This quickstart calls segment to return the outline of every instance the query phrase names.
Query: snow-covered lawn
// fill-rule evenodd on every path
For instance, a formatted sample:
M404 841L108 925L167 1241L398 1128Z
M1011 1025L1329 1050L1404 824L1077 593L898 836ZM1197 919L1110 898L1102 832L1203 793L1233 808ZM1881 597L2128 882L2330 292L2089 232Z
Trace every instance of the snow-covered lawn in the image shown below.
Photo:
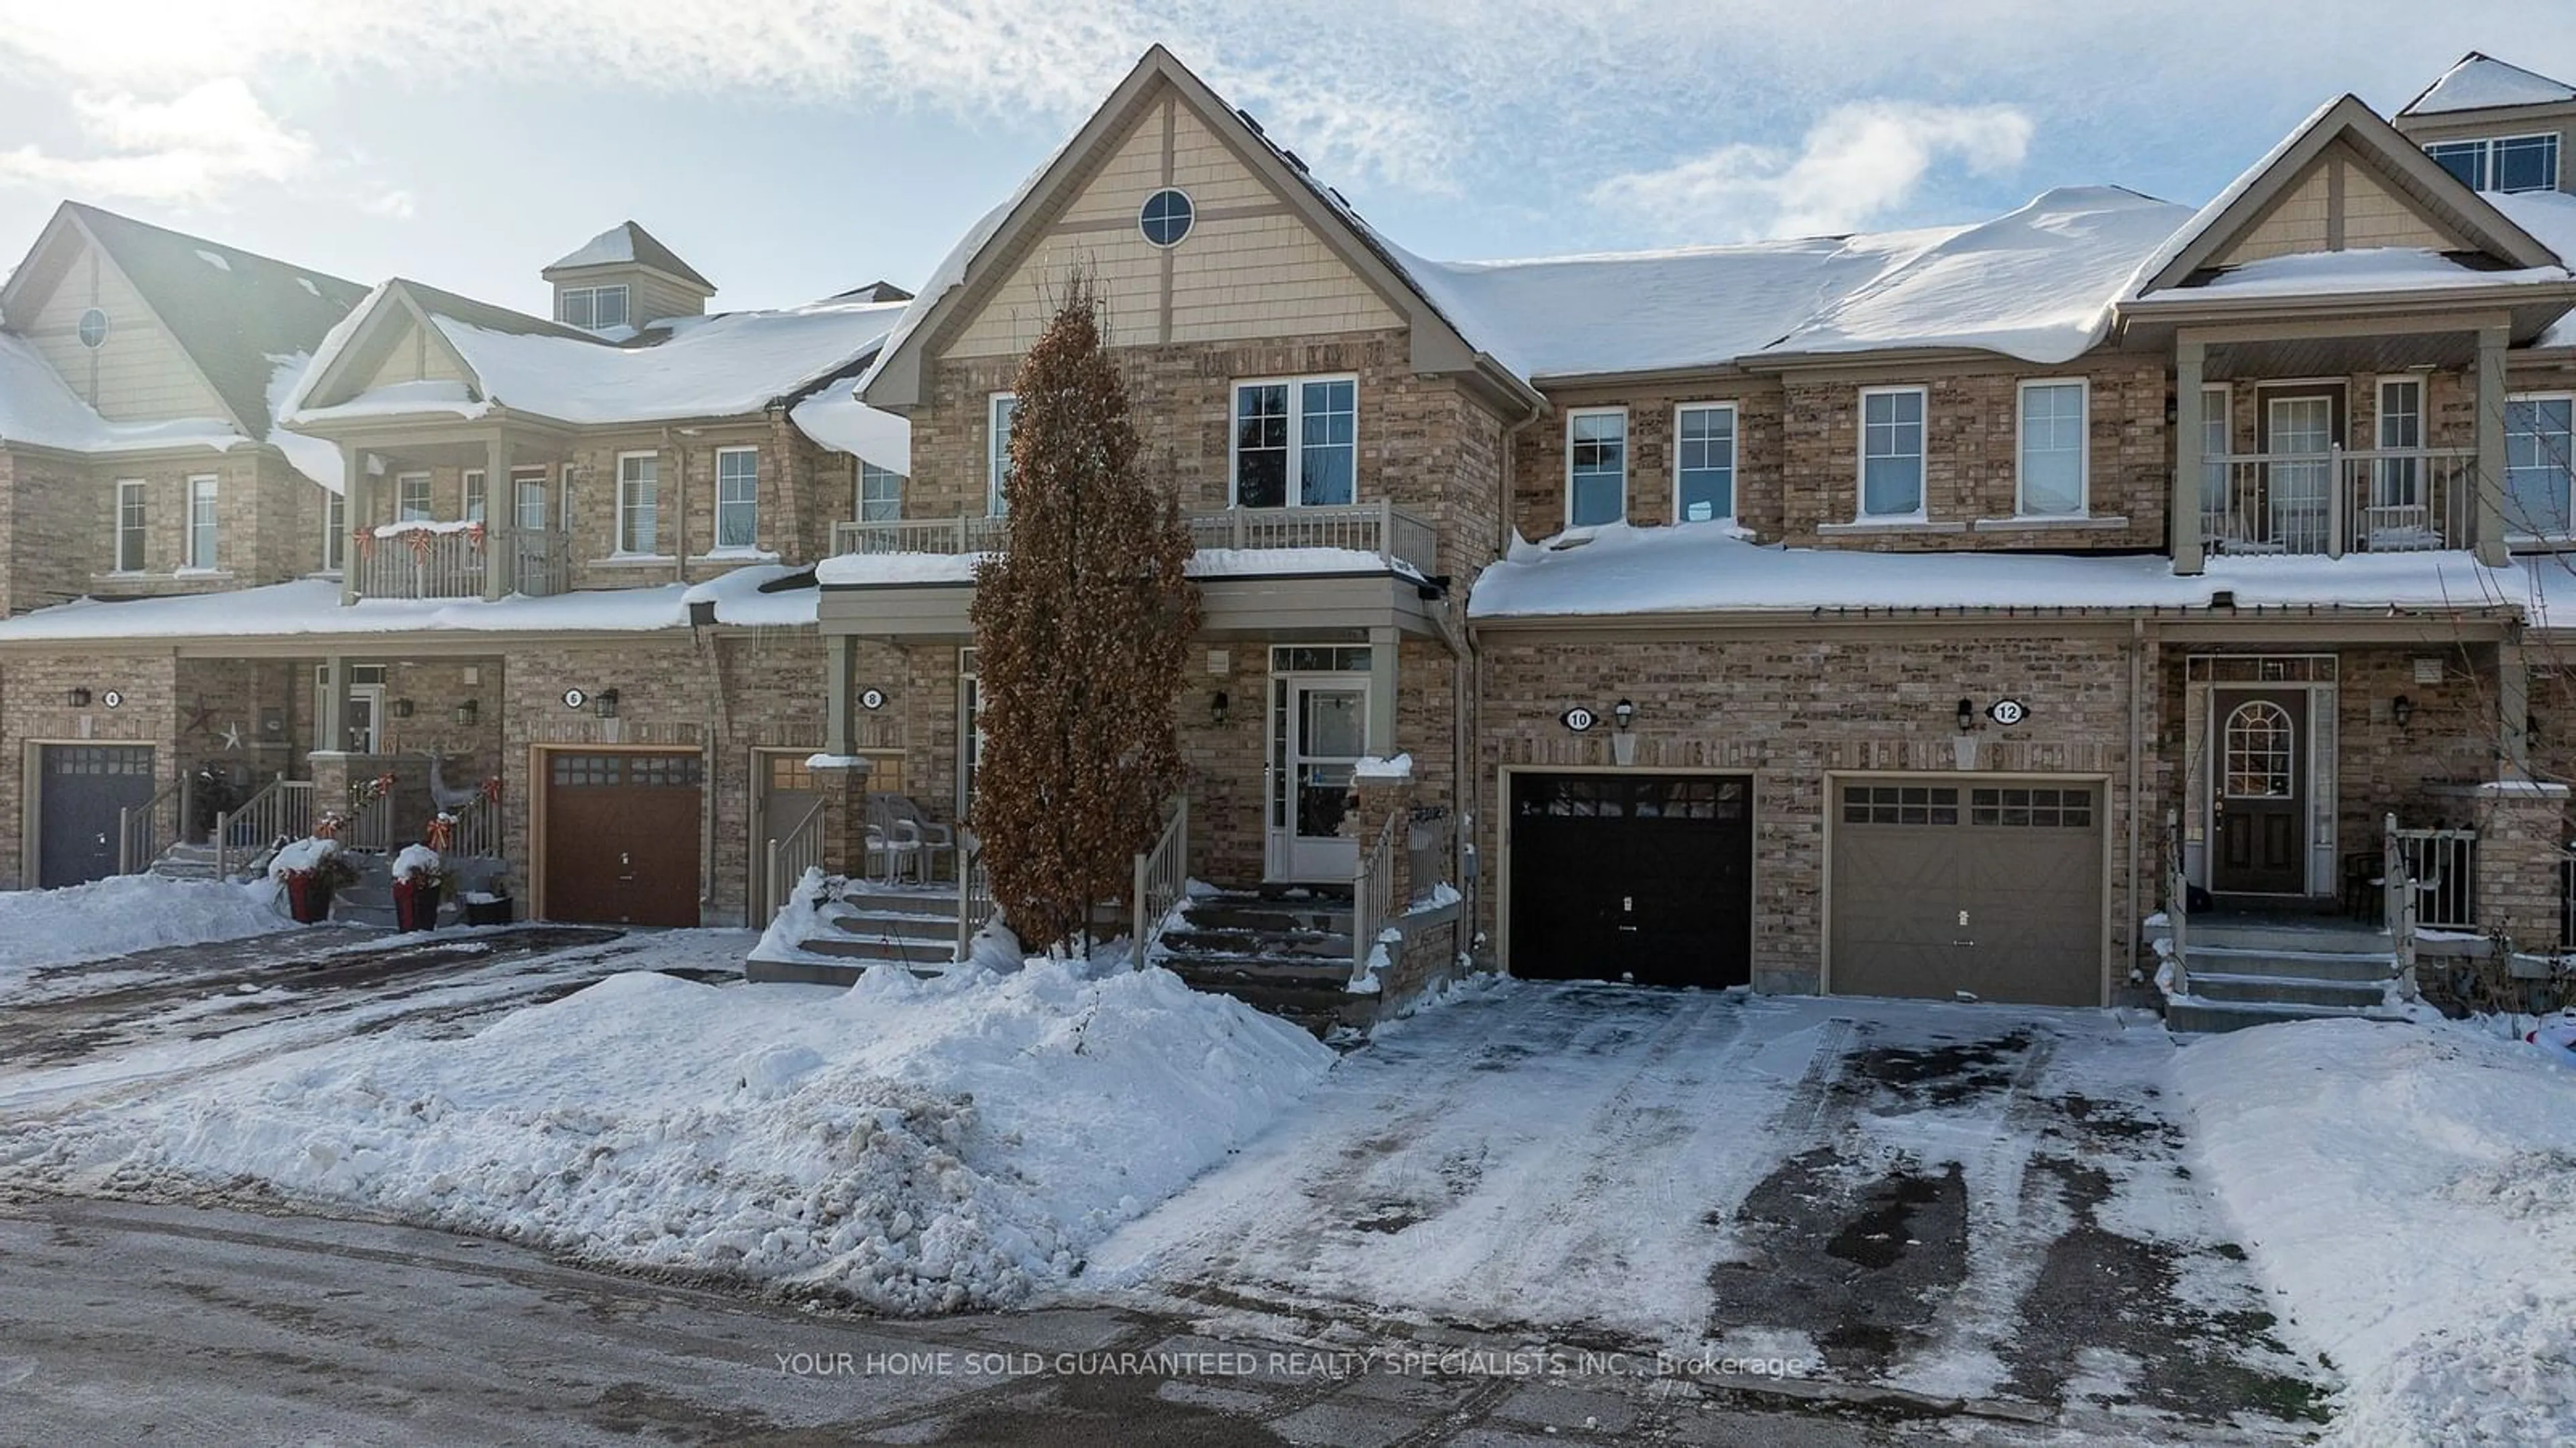
M110 957L158 947L231 940L291 927L275 884L175 880L132 874L60 889L0 892L0 990L34 968Z
M962 969L930 982L881 967L852 989L702 984L654 972L622 973L560 1000L515 1011L460 1039L353 1038L268 1058L185 1089L60 1121L17 1153L69 1185L164 1191L247 1182L299 1199L389 1211L409 1219L527 1240L630 1266L712 1270L843 1294L883 1310L911 1312L1008 1305L1072 1272L1099 1236L1168 1196L1267 1125L1324 1077L1333 1056L1303 1031L1232 1001L1194 993L1164 970L1087 975L1068 965L1034 963L1014 974Z
M2528 1047L2461 1025L2407 1026L2320 1020L2248 1030L2194 1044L2179 1054L2176 1071L2191 1108L2202 1176L2233 1215L2257 1266L2285 1295L2299 1333L2349 1378L2333 1435L2356 1445L2576 1442L2576 1075Z

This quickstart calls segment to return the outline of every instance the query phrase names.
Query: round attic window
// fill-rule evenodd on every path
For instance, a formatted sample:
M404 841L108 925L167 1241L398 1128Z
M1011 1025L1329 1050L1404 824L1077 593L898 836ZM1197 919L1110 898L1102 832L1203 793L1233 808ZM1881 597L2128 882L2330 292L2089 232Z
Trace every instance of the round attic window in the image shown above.
M103 310L93 307L84 311L78 319L76 331L78 339L84 347L95 349L102 345L108 331L108 318Z
M1156 192L1146 200L1139 214L1140 230L1149 243L1164 248L1175 246L1187 236L1194 221L1194 206L1187 194L1179 189L1167 188Z

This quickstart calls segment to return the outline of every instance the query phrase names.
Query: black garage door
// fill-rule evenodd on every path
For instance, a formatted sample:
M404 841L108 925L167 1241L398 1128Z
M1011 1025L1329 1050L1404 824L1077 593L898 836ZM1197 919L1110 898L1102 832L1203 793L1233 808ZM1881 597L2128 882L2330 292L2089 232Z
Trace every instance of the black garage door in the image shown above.
M154 750L148 746L112 745L42 745L38 883L45 888L80 884L116 873L121 809L146 805L155 793Z
M1839 784L1835 803L1829 979L1834 994L1951 998L1962 992L1990 1001L2087 1006L2102 1004L2102 814L2099 787L2083 784L1948 785L1907 782Z
M1639 983L1715 987L1750 983L1752 783L1750 777L1581 775L1516 775L1512 786L1510 968L1515 975L1532 978L1633 980Z

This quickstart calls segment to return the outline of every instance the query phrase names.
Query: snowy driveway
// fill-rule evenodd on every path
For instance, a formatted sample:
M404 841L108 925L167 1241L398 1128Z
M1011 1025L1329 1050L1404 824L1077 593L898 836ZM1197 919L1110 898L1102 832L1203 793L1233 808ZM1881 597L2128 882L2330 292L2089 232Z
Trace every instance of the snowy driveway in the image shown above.
M1309 1333L1399 1336L1464 1329L1559 1344L1789 1362L1794 1377L2002 1405L2035 1404L2101 1424L2307 1424L2322 1384L2277 1342L2261 1288L2190 1176L2165 1081L2173 1048L2162 1029L2104 1013L1698 993L1510 981L1415 1018L1348 1059L1289 1122L1093 1251L1083 1282L1117 1299L1292 1324Z

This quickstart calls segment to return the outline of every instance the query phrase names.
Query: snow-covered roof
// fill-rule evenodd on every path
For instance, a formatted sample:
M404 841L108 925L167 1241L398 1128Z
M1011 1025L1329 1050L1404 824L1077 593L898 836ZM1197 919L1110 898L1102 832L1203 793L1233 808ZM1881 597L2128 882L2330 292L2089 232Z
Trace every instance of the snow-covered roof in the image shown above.
M1388 574L1417 579L1422 576L1402 561L1393 563L1375 551L1333 547L1299 547L1262 549L1203 548L1195 551L1185 570L1190 578L1311 576L1330 574ZM977 566L988 554L875 553L834 555L819 562L814 569L819 584L834 587L973 583Z
M2090 557L2042 554L1908 553L1756 545L1713 525L1642 528L1618 525L1589 530L1578 546L1556 548L1523 542L1479 577L1469 602L1469 617L1484 620L1643 614L1884 609L2207 607L2218 590L2233 590L2238 606L2402 607L2527 606L2533 592L2525 566L2486 568L2467 552L2384 553L2344 557L2211 557L2201 576L2178 576L2162 556Z
M2557 255L2571 271L2576 271L2576 195L2553 191L2490 194L2487 199L2516 224ZM2556 320L2532 345L2540 347L2576 346L2576 312Z
M876 466L907 476L910 472L910 425L907 419L866 405L857 398L854 381L840 380L829 384L790 408L790 421L818 445L855 456Z
M473 373L473 383L405 382L370 390L323 408L298 405L289 420L299 426L338 418L426 411L476 417L496 406L576 424L605 424L743 415L794 397L837 375L852 373L875 352L905 307L891 302L825 302L787 309L669 319L629 346L567 331L532 318L526 331L502 330L489 315L459 317L433 293L423 295L423 310ZM317 378L355 334L355 325L334 330L307 379ZM872 426L866 419L833 419L828 409L822 416L844 423L843 433ZM884 451L892 440L887 429L876 427L873 445Z
M2401 116L2424 115L2504 107L2576 101L2576 87L2471 50L2397 113Z
M762 592L763 586L791 577L798 571L778 564L737 568L706 583L573 592L545 597L516 596L501 600L366 600L343 606L337 581L310 579L219 593L116 601L85 598L0 620L0 642L394 633L638 632L687 627L692 602L713 602L717 622L731 626L813 626L819 591L809 586Z
M111 423L78 397L25 337L0 331L0 445L16 444L89 454L112 454L199 446L219 453L252 443L229 419L209 417L138 423ZM265 440L277 445L296 469L327 488L338 490L341 467L337 447L272 426ZM273 359L268 394L271 407L291 389L306 360L302 353Z
M1437 263L1388 247L1461 332L1527 380L1740 363L1766 354L1835 353L1900 346L1981 348L2041 363L2065 362L2099 341L2125 279L2189 214L2186 208L2109 186L2052 189L2005 216L1970 226L1628 254L1476 263Z
M631 264L650 267L693 282L712 292L715 286L634 221L628 220L602 233L542 269L541 275L551 278L555 272L593 267Z
M2432 249L2391 247L2274 256L2230 267L2192 288L2193 293L2236 296L2334 296L2551 283L2569 281L2569 271L2561 265L2498 271L2469 266Z

